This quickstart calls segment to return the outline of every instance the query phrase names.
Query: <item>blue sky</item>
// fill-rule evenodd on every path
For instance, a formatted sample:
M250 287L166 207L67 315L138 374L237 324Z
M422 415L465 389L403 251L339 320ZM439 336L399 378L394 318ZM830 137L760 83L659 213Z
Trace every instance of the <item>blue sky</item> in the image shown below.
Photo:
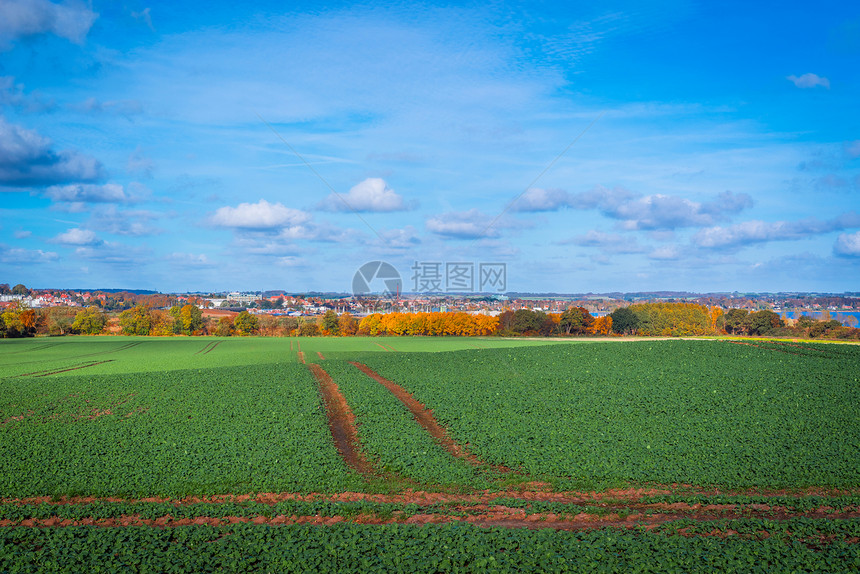
M250 7L232 2L50 2L46 0L0 0L0 281L38 287L115 287L183 291L283 289L349 291L356 268L366 261L387 260L399 270L409 291L414 262L498 262L507 264L507 289L517 291L587 292L668 290L713 291L858 291L860 282L860 6L847 2L641 2L352 4L259 2Z

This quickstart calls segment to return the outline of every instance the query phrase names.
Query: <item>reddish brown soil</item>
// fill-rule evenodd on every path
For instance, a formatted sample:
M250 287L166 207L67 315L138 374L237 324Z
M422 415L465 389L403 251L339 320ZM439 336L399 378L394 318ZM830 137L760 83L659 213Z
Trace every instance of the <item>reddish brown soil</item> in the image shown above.
M698 508L702 505L687 505L683 503L646 505L639 502L643 497L671 494L684 494L760 496L789 496L801 498L809 496L844 496L860 494L860 488L846 489L834 489L812 488L796 491L779 490L767 491L725 491L696 489L685 485L667 485L662 487L613 489L602 491L580 491L552 492L545 483L532 482L502 491L489 490L466 494L417 490L409 488L395 494L379 494L359 492L346 492L331 494L282 492L278 493L230 494L178 499L161 497L151 497L138 499L115 497L50 497L10 498L0 499L0 504L85 504L95 502L167 502L177 504L216 503L231 502L238 503L252 501L269 504L290 500L313 501L369 501L383 503L430 505L435 504L489 504L497 498L512 498L522 500L588 505L622 506L626 508L642 507L671 509L685 507ZM710 505L703 508L716 509L733 505ZM769 504L761 508L770 508Z
M206 309L202 311L202 317L235 317L240 313L233 311L218 309Z
M209 353L215 349L218 345L222 343L222 341L214 341L209 343L196 353L194 354L200 354L205 355Z
M323 354L321 352L317 351L317 353L318 357L322 360L325 360L325 358Z
M374 474L373 468L361 452L355 422L355 417L341 392L329 374L317 364L308 364L309 368L317 380L326 408L330 430L336 446L346 464L359 473L369 475ZM303 362L303 354L299 353Z
M468 452L466 448L453 440L446 431L436 420L431 410L417 400L407 391L395 383L383 377L365 365L355 362L349 362L361 371L381 384L399 399L409 410L413 415L416 421L420 425L443 447L453 455L466 460L474 465L486 465L474 455ZM509 468L495 467L504 472L510 472Z
M292 353L293 349L293 343L294 342L290 341L290 350Z
M52 518L17 521L0 520L0 526L49 527L92 525L107 527L138 526L169 527L188 525L205 525L220 526L238 523L247 523L277 525L284 524L306 524L329 525L341 522L372 524L402 523L411 524L432 524L464 522L486 527L529 528L551 528L559 530L579 530L609 527L624 529L644 526L648 528L685 518L703 522L713 520L758 517L777 521L800 517L837 519L836 520L860 518L860 511L829 513L824 509L803 513L789 513L762 505L762 508L737 511L733 505L692 506L680 504L643 505L631 507L608 506L599 513L558 514L552 513L529 514L523 509L491 504L475 506L451 506L449 514L436 513L418 514L407 517L396 510L392 515L383 517L372 513L359 515L348 518L340 516L331 517L286 515L245 517L202 517L175 519L169 514L156 519L143 519L137 514L105 519L84 518L79 520ZM715 531L706 535L730 536L738 533L729 531Z
M306 363L304 355L304 353L300 351L297 352L298 361L303 364L305 364Z
M377 342L373 342L378 346L380 346L383 350L390 351L390 349L383 345Z

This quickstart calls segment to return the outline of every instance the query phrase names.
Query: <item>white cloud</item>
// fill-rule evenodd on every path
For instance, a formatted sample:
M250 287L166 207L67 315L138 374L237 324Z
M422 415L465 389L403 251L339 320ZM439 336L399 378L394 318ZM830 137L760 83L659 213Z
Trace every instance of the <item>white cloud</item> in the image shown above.
M606 216L621 221L624 228L643 230L669 230L686 227L699 227L713 224L752 206L753 202L751 197L744 193L735 194L730 191L722 192L711 202L698 202L674 195L655 194L643 197L622 188L609 189L599 186L590 191L568 196L566 204L575 209L597 209Z
M32 250L20 248L12 248L0 243L0 263L12 265L31 265L35 263L40 263L56 261L58 257L57 253L38 250Z
M679 249L675 246L663 246L652 251L648 256L650 259L657 260L678 260L681 256Z
M797 88L813 88L817 86L821 86L827 89L831 88L828 78L811 73L807 73L798 77L794 75L787 76L787 79L793 83Z
M320 210L339 212L387 212L404 211L410 208L405 203L402 196L393 191L382 178L367 178L353 187L345 194L331 194L317 206Z
M280 203L270 203L262 199L256 203L242 203L235 207L226 206L219 208L211 218L211 222L216 226L237 229L260 230L299 226L310 221L311 217L307 212L286 207Z
M52 33L76 43L82 43L98 14L89 9L84 2L73 0L66 1L60 4L55 4L45 0L3 0L0 4L0 48L8 47L12 41L20 38L48 33Z
M854 212L850 212L833 219L824 221L812 218L796 221L785 221L767 222L758 220L748 221L726 227L713 227L701 230L692 237L693 243L700 247L711 248L734 247L763 242L793 240L800 239L850 228L860 227L860 215Z
M53 241L67 245L84 246L92 246L99 245L103 243L92 230L73 228L56 236Z
M105 185L87 184L74 184L50 186L44 191L44 195L53 200L59 202L109 203L123 203L129 201L129 197L124 191L122 186L117 184L110 183Z
M860 257L860 231L852 233L844 233L839 235L834 246L834 252L838 255L850 257Z
M635 238L619 234L607 233L596 230L589 230L586 234L577 236L571 239L558 242L562 245L573 244L585 247L595 247L601 249L604 253L623 254L629 254L642 253L646 250L639 245Z
M421 243L421 241L414 227L408 225L403 228L383 231L380 234L382 238L381 245L388 248L396 249L413 248Z
M89 210L93 213L86 227L116 235L131 236L144 236L157 234L162 231L150 223L153 220L159 218L160 214L144 210L120 210L114 205L108 205Z
M496 237L498 233L497 228L491 225L492 219L475 208L465 212L450 212L433 217L427 220L425 225L427 230L440 236L462 239L474 239L484 237Z
M204 254L195 254L191 253L173 252L167 258L167 260L172 263L182 267L197 267L201 268L206 267L213 267L214 263Z
M16 186L46 185L78 181L91 181L103 178L103 169L100 163L93 158L81 155L73 151L65 151L55 152L52 148L52 142L35 131L26 129L20 126L8 123L4 117L0 116L0 184Z
M529 188L523 195L519 197L511 207L512 211L527 212L554 211L564 207L569 207L572 202L570 194L564 190L556 189Z

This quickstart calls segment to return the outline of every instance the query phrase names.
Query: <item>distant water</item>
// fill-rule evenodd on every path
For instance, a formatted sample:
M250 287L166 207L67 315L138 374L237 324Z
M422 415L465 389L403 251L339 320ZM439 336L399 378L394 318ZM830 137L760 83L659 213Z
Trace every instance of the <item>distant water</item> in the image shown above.
M860 311L829 311L830 319L834 319L841 322L843 325L856 326L860 325ZM786 311L786 317L793 319L799 318L801 315L805 315L815 320L821 320L824 316L824 311L815 311L806 310L802 311ZM781 312L779 316L783 316ZM852 321L851 316L854 320Z

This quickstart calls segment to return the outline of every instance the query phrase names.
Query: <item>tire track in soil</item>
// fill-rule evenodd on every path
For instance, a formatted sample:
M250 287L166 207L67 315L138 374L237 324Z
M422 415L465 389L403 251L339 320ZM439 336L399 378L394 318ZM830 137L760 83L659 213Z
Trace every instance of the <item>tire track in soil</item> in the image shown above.
M380 375L365 365L360 363L350 361L350 363L366 375L381 384L403 403L412 414L418 424L428 432L434 440L454 456L465 460L475 466L488 466L499 472L506 473L514 472L509 468L499 465L491 465L482 461L463 446L453 440L435 418L431 410L417 400L407 391L402 387Z
M208 342L205 346L196 352L195 355L203 353L208 352L207 349L214 344L216 343L214 342Z
M57 360L76 360L94 356L98 356L106 354L110 354L126 350L144 343L146 341L140 341L125 344L117 348L109 350L90 353L59 359ZM19 365L24 365L34 363L44 363L43 359L36 360L24 361L17 363ZM20 376L27 376L25 375L17 375Z
M66 372L82 369L115 361L112 359L99 361L73 367L27 373L17 376L19 377L32 376L39 377L43 377Z
M330 430L337 449L347 465L360 474L369 476L377 474L370 463L361 452L354 415L344 397L330 375L317 364L308 364L309 369L316 379L324 402Z
M304 353L300 351L298 351L297 354L298 361L302 364L306 364Z
M212 351L222 343L224 341L215 341L209 349L202 353L202 355L206 355Z
M325 358L323 354L319 351L317 351L317 354L320 359L321 360L325 360Z

